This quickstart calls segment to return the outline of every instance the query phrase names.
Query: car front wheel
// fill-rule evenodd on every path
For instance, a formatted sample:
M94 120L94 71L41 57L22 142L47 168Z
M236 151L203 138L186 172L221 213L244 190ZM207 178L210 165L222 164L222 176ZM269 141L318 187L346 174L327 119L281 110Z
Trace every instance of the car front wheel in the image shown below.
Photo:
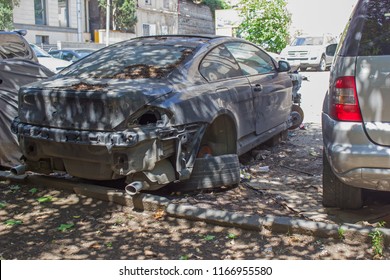
M323 154L323 206L328 207L338 207L344 209L357 209L363 207L363 202L362 189L350 186L344 183L334 174L332 170L329 162L324 151Z
M326 69L326 62L324 57L321 57L320 63L319 64L317 68L318 71L325 71Z

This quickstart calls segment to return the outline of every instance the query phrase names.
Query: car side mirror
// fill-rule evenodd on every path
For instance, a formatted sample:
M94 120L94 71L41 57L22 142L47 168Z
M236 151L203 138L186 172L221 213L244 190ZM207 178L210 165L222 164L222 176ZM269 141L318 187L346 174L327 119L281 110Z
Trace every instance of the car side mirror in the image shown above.
M337 44L332 44L326 47L326 55L329 56L334 56L337 48Z
M278 61L278 72L288 72L292 69L291 68L290 64L286 61L280 60L282 61Z

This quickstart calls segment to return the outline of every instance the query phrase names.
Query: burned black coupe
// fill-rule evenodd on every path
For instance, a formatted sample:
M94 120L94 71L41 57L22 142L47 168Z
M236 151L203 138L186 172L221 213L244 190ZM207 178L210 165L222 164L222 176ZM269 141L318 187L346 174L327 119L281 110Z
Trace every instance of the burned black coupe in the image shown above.
M277 62L261 49L245 40L219 36L154 36L137 38L107 47L70 66L54 77L22 88L19 93L19 116L12 124L13 130L18 136L26 165L14 168L15 173L25 169L41 173L65 172L74 177L96 180L126 179L128 192L135 193L142 189L154 190L171 183L177 183L196 188L219 185L231 185L239 182L239 169L238 156L268 140L277 138L284 134L291 125L292 83L288 74L289 66L285 61Z

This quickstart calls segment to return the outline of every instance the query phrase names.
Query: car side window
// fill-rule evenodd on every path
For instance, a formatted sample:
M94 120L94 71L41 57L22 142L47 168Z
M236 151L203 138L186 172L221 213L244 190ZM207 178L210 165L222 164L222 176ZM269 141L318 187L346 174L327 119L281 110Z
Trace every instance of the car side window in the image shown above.
M201 74L207 81L211 82L213 81L242 76L242 73L239 66L230 52L226 48L224 45L220 45L208 53L205 57L201 63L199 70Z
M245 43L241 42L235 43L230 43L226 44L227 49L231 52L245 75L254 75L271 73L276 71L275 66L270 56L260 49L252 45Z
M369 56L390 55L390 1L368 1L367 6L367 15L365 19L359 50L359 55L364 56Z
M51 52L49 53L52 57L56 58L60 58L60 52L56 51Z
M70 52L66 51L64 51L62 57L62 59L69 61L71 61L76 58L74 54Z

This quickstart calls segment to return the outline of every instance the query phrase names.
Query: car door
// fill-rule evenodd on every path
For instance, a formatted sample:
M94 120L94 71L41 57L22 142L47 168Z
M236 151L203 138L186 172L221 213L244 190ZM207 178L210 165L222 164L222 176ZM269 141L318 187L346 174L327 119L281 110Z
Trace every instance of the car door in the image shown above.
M226 109L234 114L237 122L237 137L239 139L255 131L255 122L253 114L247 112L253 112L253 98L251 86L249 84L247 79L243 74L237 62L232 55L223 44L216 47L205 56L200 64L199 71L202 76L208 81L210 87L212 87L219 101L220 108Z
M251 44L243 42L235 42L226 44L227 49L231 52L249 81L253 97L254 110L246 113L255 116L256 130L256 134L259 135L268 131L283 123L288 119L290 112L292 98L290 89L291 81L286 73L278 73L271 57L259 48Z

